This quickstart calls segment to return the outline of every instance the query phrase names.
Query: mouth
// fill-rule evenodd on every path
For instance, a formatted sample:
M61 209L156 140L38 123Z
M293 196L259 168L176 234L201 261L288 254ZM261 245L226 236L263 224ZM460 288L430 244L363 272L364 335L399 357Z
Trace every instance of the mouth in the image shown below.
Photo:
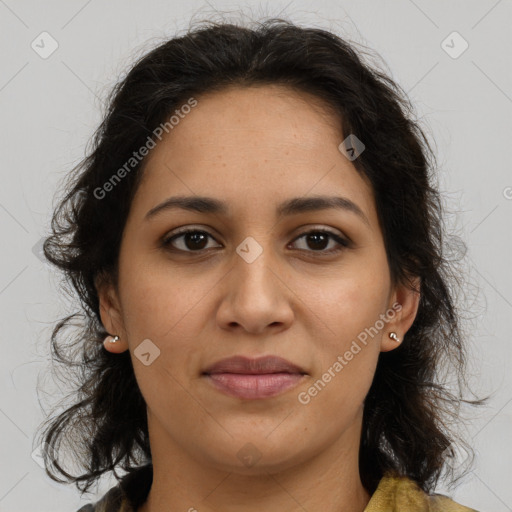
M249 400L269 398L281 394L298 385L308 374L300 367L282 358L275 356L269 356L253 359L242 356L236 356L231 358L221 360L206 369L201 375L217 390L232 397Z

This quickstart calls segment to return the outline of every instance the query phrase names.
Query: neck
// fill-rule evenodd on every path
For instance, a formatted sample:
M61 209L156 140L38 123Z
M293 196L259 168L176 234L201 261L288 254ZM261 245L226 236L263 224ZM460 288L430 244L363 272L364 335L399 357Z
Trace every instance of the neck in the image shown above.
M237 468L226 471L196 460L181 450L164 433L158 423L152 421L148 418L153 458L153 481L147 500L137 512L167 512L171 510L206 512L222 511L227 512L257 512L264 510L271 512L286 510L290 512L303 512L307 510L321 510L325 512L363 512L370 499L370 495L363 486L359 475L358 459L361 419L346 430L342 436L322 452L313 456L303 455L303 461L285 468L257 465L251 469L252 473L241 474Z

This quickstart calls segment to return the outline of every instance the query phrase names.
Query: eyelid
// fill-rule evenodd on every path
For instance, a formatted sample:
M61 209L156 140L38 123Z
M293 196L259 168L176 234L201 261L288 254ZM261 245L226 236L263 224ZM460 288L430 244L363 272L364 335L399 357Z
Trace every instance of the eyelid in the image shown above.
M348 243L352 242L350 240L344 233L337 229L320 224L312 224L303 226L299 228L300 232L294 239L295 240L300 237L306 234L313 232L321 232L339 237L343 239ZM301 229L304 228L304 230Z
M215 239L217 235L213 235L211 231L216 231L212 228L208 227L202 227L201 225L195 226L197 225L187 225L182 227L179 227L169 232L163 237L162 241L167 241L179 235L186 234L192 232L203 232L209 235L210 237Z

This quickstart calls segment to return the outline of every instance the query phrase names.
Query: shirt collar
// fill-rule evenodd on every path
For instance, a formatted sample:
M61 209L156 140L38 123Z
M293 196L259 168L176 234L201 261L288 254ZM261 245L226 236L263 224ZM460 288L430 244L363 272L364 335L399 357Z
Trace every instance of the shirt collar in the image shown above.
M386 473L381 479L364 512L477 512L476 510L460 505L445 496L436 494L430 495L424 492L415 481L406 477L390 473ZM108 492L96 505L94 512L135 512L146 500L151 487L153 476L153 467L151 463L135 469L123 476L119 484Z

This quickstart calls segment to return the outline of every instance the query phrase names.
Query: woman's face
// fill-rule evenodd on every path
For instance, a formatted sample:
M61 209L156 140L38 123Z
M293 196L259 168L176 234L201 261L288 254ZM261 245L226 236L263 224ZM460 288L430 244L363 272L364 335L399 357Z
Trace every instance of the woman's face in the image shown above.
M241 473L290 468L329 449L336 457L345 453L357 460L364 399L371 384L380 351L393 350L398 344L387 336L394 330L401 340L416 315L418 296L404 287L393 287L371 188L338 147L345 137L338 128L339 120L321 108L317 100L278 85L230 89L197 98L198 104L149 152L142 182L135 195L123 235L120 254L118 287L100 289L102 321L108 331L122 339L111 352L130 351L137 380L147 405L152 452L171 455L209 467ZM214 362L234 356L280 356L303 371L284 375L280 368L261 370L275 375L234 375L224 368L215 377L204 373ZM175 197L210 198L222 207L215 212L169 207L154 210L158 205ZM337 207L321 207L310 200L339 198ZM186 229L197 233L169 238Z

